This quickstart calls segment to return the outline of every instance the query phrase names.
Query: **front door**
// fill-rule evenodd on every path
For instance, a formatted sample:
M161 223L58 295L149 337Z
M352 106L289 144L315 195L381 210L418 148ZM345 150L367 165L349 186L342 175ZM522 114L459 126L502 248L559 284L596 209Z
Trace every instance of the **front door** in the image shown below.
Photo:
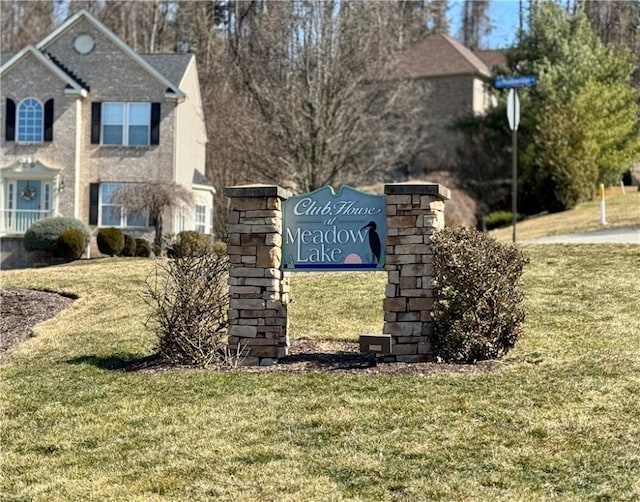
M16 211L15 213L14 230L19 233L24 233L34 223L43 217L42 210L48 210L48 202L42 189L44 184L38 180L17 180L15 184L14 200L9 200L9 205L15 207Z

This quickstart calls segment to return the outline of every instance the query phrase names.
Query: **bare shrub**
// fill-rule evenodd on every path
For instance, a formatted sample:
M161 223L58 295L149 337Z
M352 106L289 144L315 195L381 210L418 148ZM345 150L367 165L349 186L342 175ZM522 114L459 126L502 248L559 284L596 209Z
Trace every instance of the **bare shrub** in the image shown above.
M228 256L209 253L196 256L181 256L171 260L159 261L154 276L147 281L147 291L143 298L152 309L148 324L151 325L157 337L159 355L170 364L203 367L219 362L224 359L228 321L227 316L229 301L227 281L228 273Z

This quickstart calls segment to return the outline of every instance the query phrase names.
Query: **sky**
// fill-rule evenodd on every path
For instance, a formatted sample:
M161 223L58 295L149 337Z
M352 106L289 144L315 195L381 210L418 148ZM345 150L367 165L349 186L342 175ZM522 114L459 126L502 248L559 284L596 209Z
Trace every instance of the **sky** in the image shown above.
M493 28L492 32L487 38L483 40L485 48L491 49L504 48L513 45L515 42L519 25L519 16L520 0L490 0L489 7L489 15ZM462 16L463 0L454 0L450 2L451 6L449 14L451 35L457 38L459 34Z

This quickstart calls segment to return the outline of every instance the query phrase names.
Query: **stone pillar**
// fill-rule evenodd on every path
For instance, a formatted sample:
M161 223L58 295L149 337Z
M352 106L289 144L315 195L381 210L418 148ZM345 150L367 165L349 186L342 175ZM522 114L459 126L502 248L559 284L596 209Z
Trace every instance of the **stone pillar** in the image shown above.
M433 263L431 247L431 236L435 231L444 227L444 201L448 199L450 193L448 189L438 184L418 183L385 184L387 224L386 257L385 267L388 277L384 303L384 328L383 333L392 336L392 354L385 359L403 362L415 362L432 360L432 355L429 338L432 329L431 314L433 303Z
M228 229L229 235L228 250L230 262L229 279L229 291L230 295L228 340L230 351L242 350L244 365L267 365L276 363L277 359L286 355L289 347L287 310L289 289L288 280L280 269L282 244L282 203L290 194L279 186L257 185L227 187L223 193L231 199Z

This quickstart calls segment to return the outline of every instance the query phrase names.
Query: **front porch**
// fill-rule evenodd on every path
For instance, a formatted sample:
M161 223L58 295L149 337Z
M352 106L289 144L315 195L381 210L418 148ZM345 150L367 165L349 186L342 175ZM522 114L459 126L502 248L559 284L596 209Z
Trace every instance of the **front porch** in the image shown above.
M30 156L15 161L8 165L0 168L0 236L23 236L32 224L43 219L58 215L59 195L64 187L64 182L61 168L48 166Z
M7 209L0 209L0 236L22 236L32 224L43 219L55 216L55 212L51 209L45 210L29 210Z

